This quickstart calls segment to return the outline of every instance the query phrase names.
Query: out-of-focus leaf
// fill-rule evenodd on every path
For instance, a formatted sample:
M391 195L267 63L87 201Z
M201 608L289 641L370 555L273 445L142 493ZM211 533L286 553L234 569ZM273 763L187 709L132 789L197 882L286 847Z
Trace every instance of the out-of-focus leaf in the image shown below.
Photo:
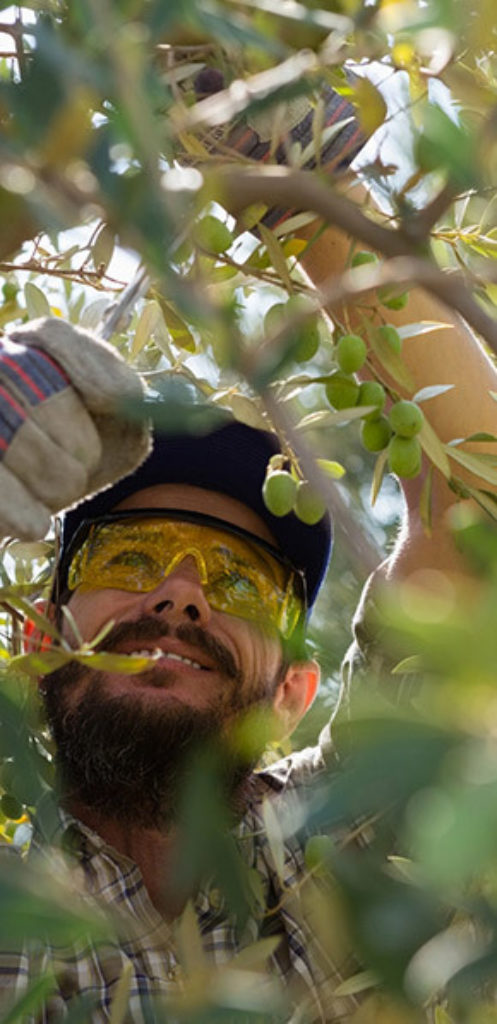
M106 311L108 310L110 303L108 298L100 298L90 303L84 308L79 320L79 325L89 330L95 330L99 325Z
M297 424L297 429L302 430L318 428L323 428L348 422L353 420L362 418L364 414L364 407L353 407L337 411L325 410L308 414Z
M283 883L284 880L284 850L283 837L279 820L270 800L266 798L263 803L262 811L264 823L268 841L278 876Z
M68 945L81 939L82 934L104 939L109 933L109 925L95 908L78 901L74 889L70 884L68 876L64 882L63 864L60 860L57 878L38 861L36 866L30 866L19 858L5 857L0 859L0 895L2 910L0 925L0 947L12 949L22 945L29 937L38 940L42 934L49 941L57 945Z
M392 670L392 675L400 675L414 673L419 673L423 668L422 659L417 655L413 655L403 659L395 665Z
M107 224L103 224L96 235L91 248L91 253L95 269L100 273L105 274L113 256L115 245L115 232Z
M482 176L477 157L478 147L475 134L461 123L455 123L453 119L438 106L430 103L425 110L423 121L423 131L417 142L416 153L421 168L426 171L442 170L448 173L455 185L460 188L476 187L481 181Z
M317 459L317 465L324 474L332 479L340 479L345 475L346 471L345 467L337 461L324 459Z
M34 319L51 315L50 306L46 297L39 287L32 282L27 282L24 289L24 293L28 315L30 319Z
M195 339L190 329L186 323L178 314L173 306L161 295L157 294L157 300L161 308L164 320L171 335L174 344L181 348L193 353L196 351L196 344Z
M243 948L233 959L232 963L235 968L246 970L261 969L265 968L267 962L276 951L279 944L278 936L272 936L257 941ZM261 876L258 872L255 872L260 880Z
M384 122L387 112L387 106L379 89L367 77L360 77L354 83L351 98L357 109L361 126L366 136L370 135Z
M44 558L49 558L51 551L51 545L43 541L14 541L8 545L8 554L15 560L32 560Z
M6 1015L2 1017L2 1024L15 1024L15 1022L26 1020L28 1015L36 1015L49 995L55 987L56 983L54 976L50 973L46 973L29 985L27 992L16 1003Z
M354 995L377 985L378 980L371 971L365 970L347 979L338 985L334 992L334 996L343 996Z
M207 970L207 962L197 919L192 903L188 901L176 927L176 932L181 953L181 961L187 975L194 976L199 972Z
M151 338L159 323L163 318L162 310L159 304L156 300L149 300L145 305L137 322L131 347L131 353L132 359L136 357L146 345Z
M20 671L32 676L45 675L61 667L65 664L72 660L72 655L66 652L51 650L36 652L16 656L11 659L11 665L12 669Z
M268 424L259 407L255 400L243 395L228 391L218 393L215 398L215 404L231 410L237 420L257 429L268 430Z
M272 265L281 279L282 283L290 292L294 289L291 280L286 259L282 245L269 228L260 223L258 228L261 238L265 245Z
M131 983L133 978L134 971L133 962L127 961L124 966L120 977L115 988L110 1008L109 1017L109 1024L124 1024L125 1019L128 1011L128 1006Z

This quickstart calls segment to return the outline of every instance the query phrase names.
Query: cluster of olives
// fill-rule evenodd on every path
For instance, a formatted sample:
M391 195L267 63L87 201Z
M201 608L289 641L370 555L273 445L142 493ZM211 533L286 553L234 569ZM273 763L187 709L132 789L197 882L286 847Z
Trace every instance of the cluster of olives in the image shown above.
M422 449L416 434L422 429L424 418L422 411L415 402L407 400L399 400L391 408L388 416L374 412L365 415L361 430L361 442L368 451L376 453L388 447L388 462L390 471L404 478L412 478L419 474L421 467ZM383 405L385 400L384 389L376 382L366 382L364 386L364 394L375 389L383 390ZM371 400L361 404L374 404Z
M417 436L423 425L423 413L415 401L401 400L395 403L386 417L383 412L386 401L386 391L380 382L369 380L359 384L353 375L364 367L368 348L360 336L353 334L345 334L338 340L335 353L339 368L330 375L325 385L327 398L334 409L339 410L362 406L373 406L372 410L364 415L361 431L361 443L370 452L377 453L388 447L388 460L390 471L404 478L416 477L420 472L422 452ZM392 325L384 325L378 329L378 334L396 354L400 354L402 342L399 334Z
M322 498L310 484L307 480L297 480L292 473L282 468L273 468L270 464L263 486L262 494L265 505L272 514L278 517L282 517L293 511L301 521L309 525L314 525L322 518L326 510L325 504Z

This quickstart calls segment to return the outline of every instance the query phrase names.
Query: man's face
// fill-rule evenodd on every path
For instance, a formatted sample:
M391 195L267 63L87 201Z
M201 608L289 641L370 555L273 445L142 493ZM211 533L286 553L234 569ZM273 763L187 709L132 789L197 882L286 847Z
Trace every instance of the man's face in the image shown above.
M255 624L212 608L206 598L195 559L191 555L182 560L152 591L137 593L117 589L75 590L67 605L83 641L91 641L109 620L114 624L101 645L104 649L128 654L159 649L164 653L152 668L139 675L88 671L72 664L46 678L46 704L67 785L87 802L98 791L103 813L109 814L119 791L126 794L125 808L135 816L144 805L145 778L148 791L163 770L170 784L178 761L196 741L225 734L241 713L257 706L271 707L281 681L282 650L279 640ZM268 541L272 539L263 522L252 511L234 499L188 485L159 485L130 495L115 511L145 508L180 508L221 518ZM62 631L71 642L75 642L67 618Z

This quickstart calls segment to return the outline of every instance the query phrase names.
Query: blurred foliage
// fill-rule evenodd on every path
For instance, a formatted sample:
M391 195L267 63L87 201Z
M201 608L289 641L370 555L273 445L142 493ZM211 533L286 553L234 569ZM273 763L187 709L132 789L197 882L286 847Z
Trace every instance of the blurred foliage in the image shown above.
M463 269L478 301L492 314L497 302L495 229L497 25L493 0L315 0L286 5L261 0L33 0L16 8L0 3L0 215L1 330L48 312L95 330L139 262L148 266L150 290L112 342L150 383L146 407L128 413L153 415L162 427L204 425L205 401L255 426L270 426L274 405L284 408L314 454L346 467L339 489L354 527L369 538L373 555L388 544L399 505L381 453L376 462L359 447L352 414L331 412L324 387L336 365L332 335L349 324L320 319L318 349L304 360L306 330L315 332L313 290L298 268L305 214L271 231L257 225L263 210L251 208L238 221L229 216L215 171L225 156L219 124L306 94L316 109L314 134L319 141L319 86L326 82L352 101L367 135L377 129L362 158L362 175L404 232L444 188L449 199L421 244L443 270ZM307 828L331 834L351 816L363 824L324 844L308 875L321 886L309 899L320 922L336 913L333 879L339 882L353 940L367 971L345 981L343 991L368 991L379 981L381 995L369 995L357 1014L357 1023L431 1020L436 1024L489 1024L497 1019L493 996L497 973L496 884L495 612L497 568L494 525L459 521L458 538L486 579L478 607L455 608L447 592L428 605L409 590L396 595L383 610L382 631L403 671L355 690L352 722L336 725L344 765L309 802ZM0 785L0 831L3 844L21 850L29 840L32 809L50 832L52 746L29 696L32 677L70 658L64 646L23 658L23 621L28 617L50 633L31 605L48 593L52 540L37 543L5 542L0 563ZM340 664L365 567L350 554L347 533L339 532L331 582L319 599L308 643L325 668L323 695L297 734L296 745L309 742L336 705ZM40 924L57 941L66 941L81 927L101 938L103 925L69 903L65 881L20 875L8 858L0 871L1 941L23 933L38 937ZM218 864L225 897L241 918L257 898L257 881L243 878L229 841L209 765L202 765L192 797L184 871L198 872L195 811L203 823L205 865ZM284 1007L247 995L247 1011L235 1010L228 982L226 1004L209 1003L205 967L196 965L177 1016L190 1020L285 1020ZM420 439L437 472L454 475L454 463L485 474L490 489L497 483L496 460L446 448L426 431ZM366 333L383 370L400 386L406 383L402 359L378 341L371 325L389 321L379 298L365 309ZM312 301L296 332L293 313L267 338L263 321L269 308L299 294ZM199 71L219 88L215 122L196 107ZM53 982L43 977L8 1021L40 1006ZM309 473L309 462L287 442L287 454L298 477ZM188 915L182 925L186 958L198 940ZM472 494L495 520L494 498L475 488ZM277 861L282 835L268 816L266 823ZM410 705L394 706L401 678L412 696ZM430 331L430 324L406 323L403 338ZM217 217L217 234L197 229L205 215ZM92 1009L82 1005L69 1019L90 1020ZM370 485L378 498L376 519L369 508ZM356 842L361 829L371 836L367 850ZM82 647L79 660L103 658ZM303 154L294 149L288 158L297 167ZM241 77L250 87L229 89Z

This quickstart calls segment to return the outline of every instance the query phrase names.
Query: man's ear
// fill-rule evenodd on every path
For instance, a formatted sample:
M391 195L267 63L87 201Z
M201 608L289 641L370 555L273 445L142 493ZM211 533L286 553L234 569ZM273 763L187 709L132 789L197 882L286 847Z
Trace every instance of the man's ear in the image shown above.
M287 670L285 677L278 686L273 702L273 710L281 725L281 731L280 740L292 732L314 700L320 681L320 671L318 663L312 660L310 661L292 663Z

